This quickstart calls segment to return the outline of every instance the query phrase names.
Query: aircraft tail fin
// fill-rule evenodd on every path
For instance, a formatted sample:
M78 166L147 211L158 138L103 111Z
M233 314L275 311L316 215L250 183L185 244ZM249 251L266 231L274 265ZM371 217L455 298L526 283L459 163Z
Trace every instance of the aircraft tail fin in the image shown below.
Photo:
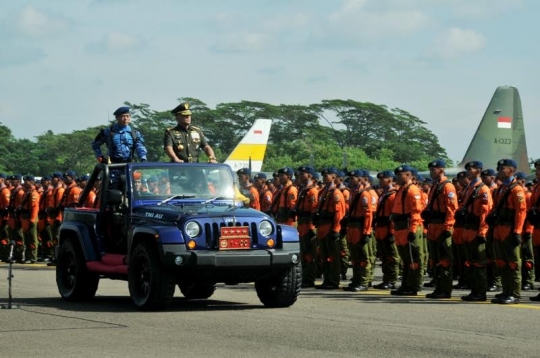
M242 168L249 167L251 168L252 172L260 172L261 170L267 145L269 137L272 121L271 119L257 119L229 156L225 161L225 164L227 164L235 171Z
M529 160L527 152L524 123L520 97L517 88L510 86L499 86L496 90L489 104L472 140L460 165L463 166L468 162L474 160L478 160L483 162L485 168L496 168L498 159L509 158L516 160L518 164L517 170L528 173L530 170Z

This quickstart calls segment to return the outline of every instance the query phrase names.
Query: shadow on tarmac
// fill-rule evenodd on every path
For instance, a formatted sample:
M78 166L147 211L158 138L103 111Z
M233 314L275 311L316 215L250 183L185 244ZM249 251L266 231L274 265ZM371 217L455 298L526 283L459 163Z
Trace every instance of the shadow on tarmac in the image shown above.
M140 313L145 311L139 310L134 306L129 297L109 296L96 296L93 300L84 302L68 302L59 297L15 298L12 303L24 307L42 307L53 308L66 311L87 312L136 312ZM255 309L264 309L264 305L253 305L236 302L216 300L190 300L180 297L175 297L170 306L165 309L160 310L160 312L173 312L236 311Z

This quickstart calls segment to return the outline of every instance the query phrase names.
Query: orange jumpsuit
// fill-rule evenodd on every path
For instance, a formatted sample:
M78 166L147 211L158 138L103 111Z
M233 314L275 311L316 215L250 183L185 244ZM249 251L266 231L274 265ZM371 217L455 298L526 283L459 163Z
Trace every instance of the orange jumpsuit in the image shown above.
M504 297L512 296L519 299L521 295L521 255L519 242L515 239L515 235L521 235L526 216L526 200L524 190L514 179L506 183L503 183L497 191L494 201L494 210L491 212L497 216L495 223L493 232L495 261L501 272L503 291L502 293Z
M307 185L301 188L297 201L295 210L297 218L297 229L299 233L300 241L300 250L302 262L302 269L303 271L302 282L304 286L310 287L314 286L316 270L315 256L316 254L316 244L314 241L316 237L314 231L315 227L312 221L312 215L316 212L318 201L318 191L310 181Z
M272 200L273 196L271 191L268 189L266 185L259 191L260 205L260 210L265 213L269 214L271 212Z
M540 216L540 181L533 186L531 190L532 195L529 202L530 202L528 209L529 215L532 219L533 213L535 222L532 223L533 227L532 236L532 241L534 253L535 271L535 275L537 278L540 277Z
M33 263L37 261L38 244L37 227L40 195L33 185L31 188L27 189L21 208L23 210L21 216L21 223L25 246L25 259Z
M11 192L6 186L3 182L0 188L0 260L5 261L9 258L9 246L10 242L7 224L9 203L10 203Z
M278 223L293 226L295 225L295 218L291 215L295 207L298 196L298 188L289 181L285 186L284 186L275 194L274 199L273 211L275 216Z
M397 280L399 267L399 256L394 241L394 233L393 228L390 224L390 216L392 212L393 206L397 191L396 189L390 188L383 192L378 201L378 205L374 217L375 236L376 240L377 248L382 264L383 284L395 284Z

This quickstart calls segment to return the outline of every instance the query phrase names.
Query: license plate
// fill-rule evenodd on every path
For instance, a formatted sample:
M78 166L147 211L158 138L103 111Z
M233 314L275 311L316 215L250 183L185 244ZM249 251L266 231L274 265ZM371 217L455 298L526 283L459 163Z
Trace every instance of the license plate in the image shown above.
M249 227L221 227L221 235L219 239L219 250L234 250L251 249L251 240L249 234Z

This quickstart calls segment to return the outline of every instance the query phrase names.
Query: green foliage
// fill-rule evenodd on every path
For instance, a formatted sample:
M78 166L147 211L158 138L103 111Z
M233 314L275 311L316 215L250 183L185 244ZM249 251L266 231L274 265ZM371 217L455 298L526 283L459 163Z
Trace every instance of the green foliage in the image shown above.
M324 100L319 103L308 105L274 105L260 102L246 101L219 104L212 110L202 100L182 96L177 103L190 102L193 125L201 128L214 150L218 161L223 162L258 117L273 119L272 127L262 171L273 171L283 166L296 167L308 164L320 169L330 166L349 169L360 168L375 171L394 168L406 162L425 171L429 162L435 158L442 158L451 163L445 151L440 145L437 137L426 127L426 123L413 115L399 108L389 109L383 105L351 100ZM35 141L14 138L9 128L0 123L0 150L5 154L0 159L0 170L4 172L41 175L59 170L73 169L79 173L90 173L96 162L90 144L101 128L108 126L113 122L101 126L57 135L50 131L36 137ZM170 110L160 111L152 109L149 104L124 102L131 107L133 127L143 135L148 152L148 161L169 161L163 150L163 138L165 130L176 125L176 121ZM203 162L207 157L201 152L200 158Z

